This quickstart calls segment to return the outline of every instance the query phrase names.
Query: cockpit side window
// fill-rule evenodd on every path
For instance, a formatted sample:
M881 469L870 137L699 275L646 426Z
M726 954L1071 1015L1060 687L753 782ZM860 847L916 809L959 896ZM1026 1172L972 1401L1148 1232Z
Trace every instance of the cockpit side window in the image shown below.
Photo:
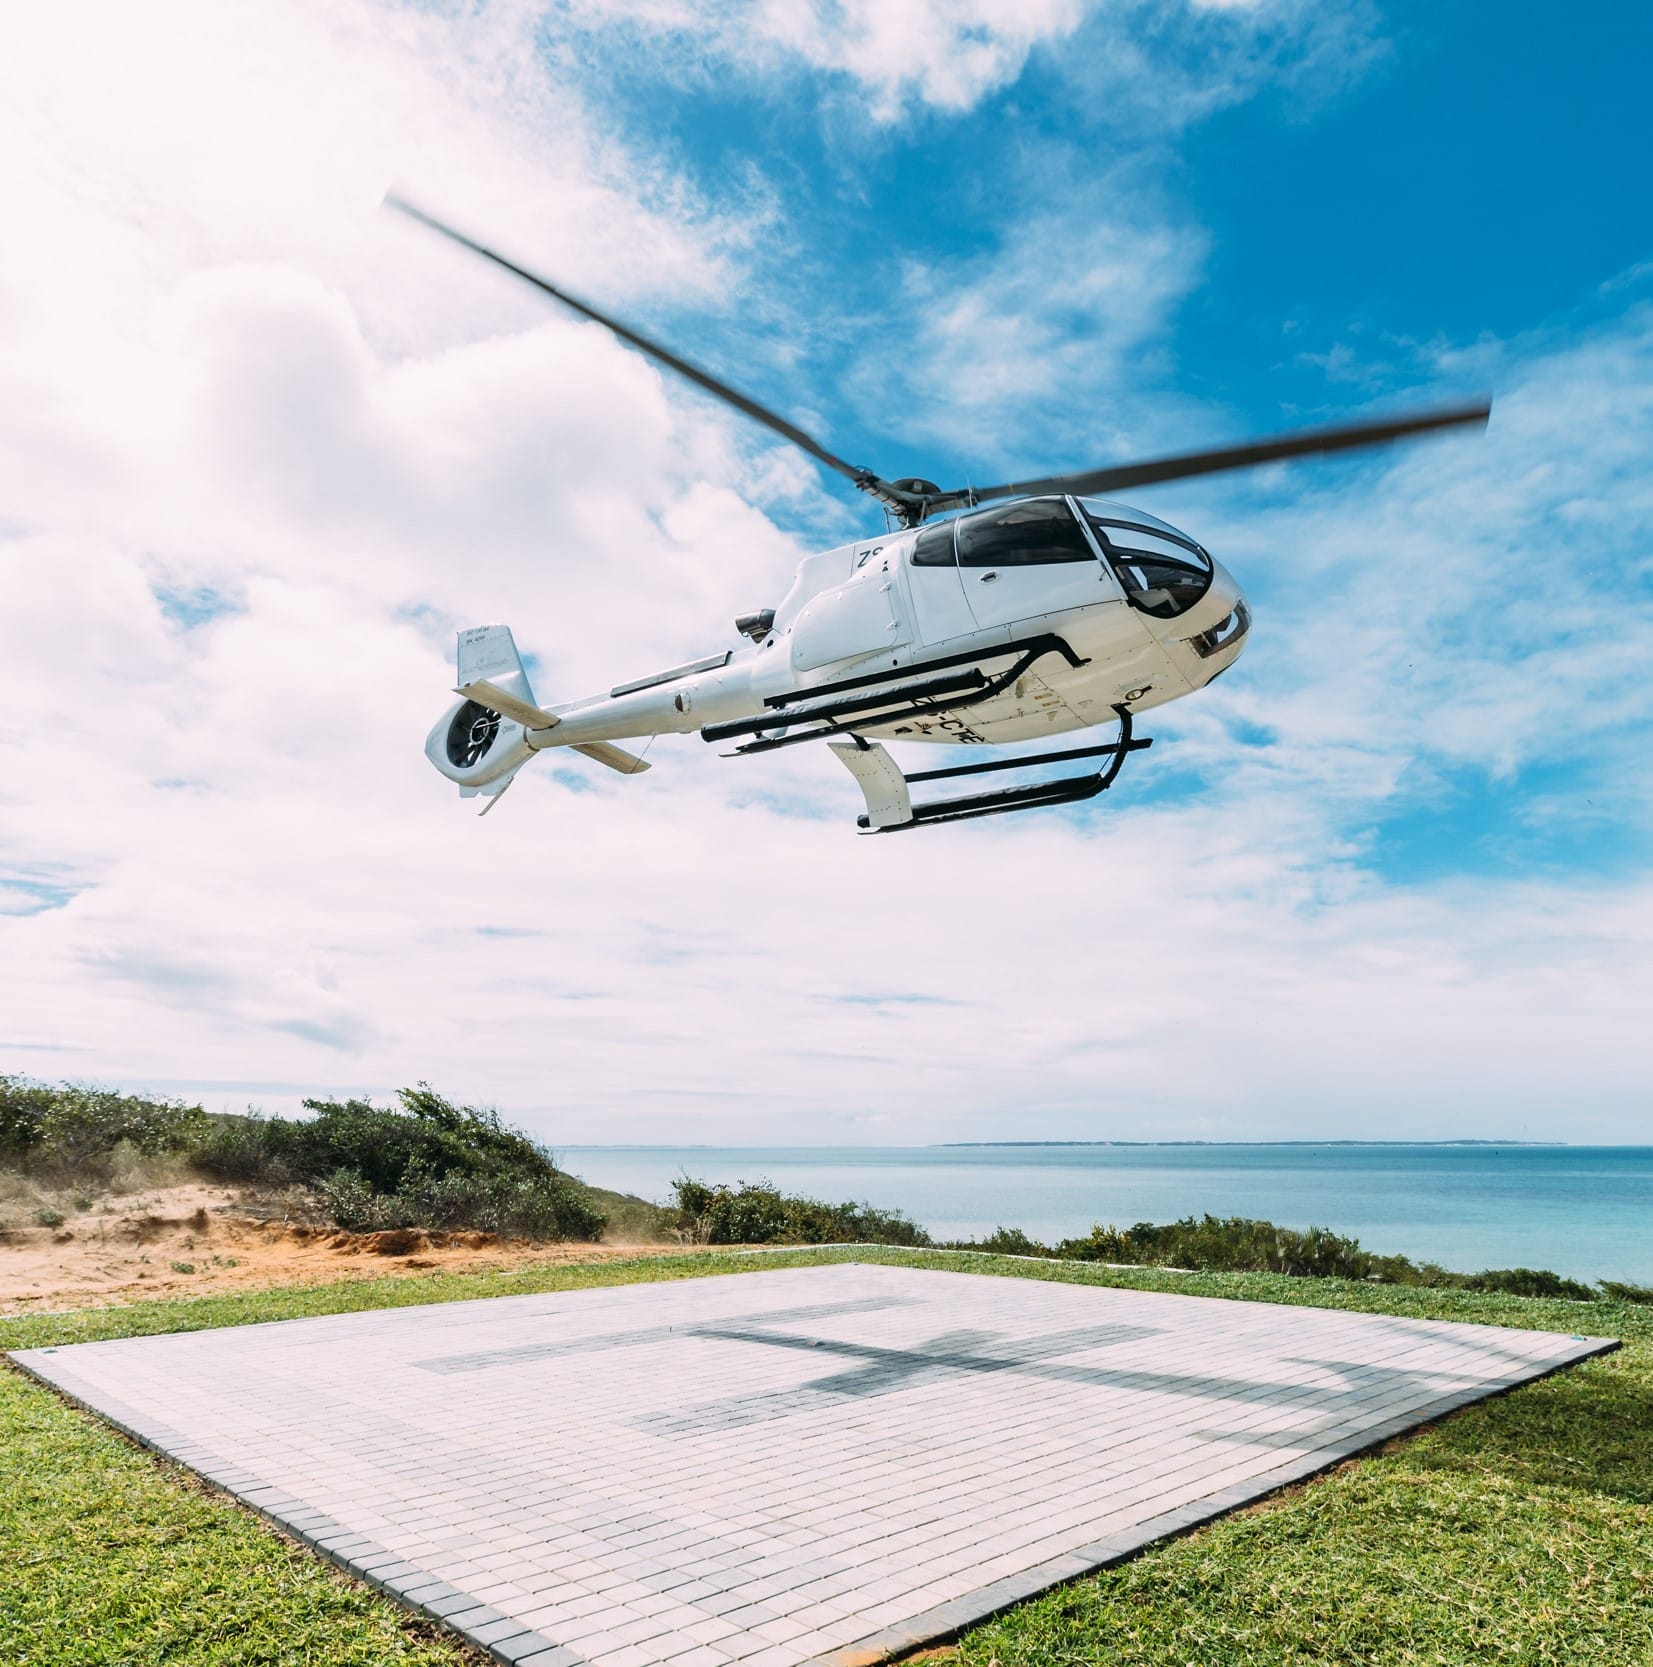
M1095 558L1076 519L1062 499L1030 499L965 516L957 522L957 544L960 566L975 568L1079 562L1094 562Z
M912 548L910 560L913 566L952 566L955 562L954 531L956 525L952 520L926 526L919 534Z
M1086 517L1103 547L1131 605L1157 618L1173 618L1187 611L1206 594L1212 579L1212 564L1204 551L1191 542L1170 535L1169 529L1150 528L1099 515L1086 507Z

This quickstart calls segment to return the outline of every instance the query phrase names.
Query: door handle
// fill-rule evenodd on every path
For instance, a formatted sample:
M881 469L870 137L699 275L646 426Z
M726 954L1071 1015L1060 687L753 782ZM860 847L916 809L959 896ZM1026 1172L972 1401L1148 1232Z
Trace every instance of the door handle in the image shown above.
M984 584L996 581L999 575L996 571L988 571L979 575L979 582Z

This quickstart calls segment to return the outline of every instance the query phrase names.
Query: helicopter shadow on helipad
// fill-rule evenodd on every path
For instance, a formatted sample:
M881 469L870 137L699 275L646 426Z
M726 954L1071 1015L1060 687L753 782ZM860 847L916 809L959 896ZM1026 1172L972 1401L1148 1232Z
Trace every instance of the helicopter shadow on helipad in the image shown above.
M839 1263L685 1281L488 1300L19 1352L18 1364L217 1484L404 1603L443 1620L503 1662L548 1667L789 1667L824 1659L845 1667L940 1639L1017 1601L1304 1477L1421 1422L1614 1346L1611 1340L866 1264Z

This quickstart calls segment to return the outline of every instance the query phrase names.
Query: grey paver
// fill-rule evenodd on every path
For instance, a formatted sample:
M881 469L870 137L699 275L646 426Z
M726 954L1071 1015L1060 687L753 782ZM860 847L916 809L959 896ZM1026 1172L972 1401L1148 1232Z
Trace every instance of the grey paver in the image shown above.
M186 1464L400 1599L447 1622L514 1667L797 1667L914 1647L1328 1466L1404 1429L1612 1346L1609 1340L873 1265L837 1264L688 1281L494 1299L19 1352L13 1359L149 1445Z

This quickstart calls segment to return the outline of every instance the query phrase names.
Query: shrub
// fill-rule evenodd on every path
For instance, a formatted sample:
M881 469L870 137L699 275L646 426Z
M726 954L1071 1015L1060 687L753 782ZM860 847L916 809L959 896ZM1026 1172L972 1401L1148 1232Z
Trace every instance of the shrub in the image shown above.
M249 1116L216 1119L196 1147L193 1160L200 1170L217 1178L280 1187L297 1183L314 1188L324 1216L346 1231L374 1231L407 1228L466 1228L528 1238L594 1240L601 1235L606 1219L584 1186L558 1169L549 1154L526 1135L505 1126L495 1112L456 1105L424 1084L399 1091L400 1108L377 1107L365 1100L304 1101L313 1116L307 1120Z
M1505 1270L1487 1270L1473 1275L1457 1276L1454 1282L1464 1289L1529 1297L1558 1298L1587 1301L1595 1299L1596 1292L1590 1287L1547 1270L1537 1270L1519 1267Z
M73 1084L50 1087L19 1078L0 1078L0 1156L26 1168L78 1175L103 1175L109 1170L116 1150L123 1145L146 1157L187 1150L204 1132L208 1121L201 1107Z
M1430 1262L1415 1263L1403 1255L1379 1255L1364 1250L1356 1240L1319 1227L1298 1230L1251 1218L1205 1216L1160 1225L1144 1222L1125 1228L1097 1224L1087 1237L1066 1240L1053 1249L1032 1240L1020 1230L1000 1227L988 1239L950 1247L1004 1254L1043 1256L1129 1265L1168 1266L1202 1271L1271 1272L1301 1277L1341 1278L1420 1286L1496 1292L1526 1296L1592 1300L1591 1288L1550 1271L1519 1268L1464 1275ZM1600 1288L1609 1295L1640 1291L1619 1300L1653 1302L1653 1289L1603 1282Z
M42 1121L50 1106L54 1090L20 1077L0 1077L0 1160L20 1161L39 1143Z
M900 1211L882 1209L864 1202L842 1204L832 1208L838 1231L850 1242L878 1243L910 1247L928 1247L932 1242L931 1237L923 1228Z
M713 1244L815 1244L839 1242L883 1243L908 1246L926 1246L932 1243L927 1232L900 1212L880 1209L864 1202L833 1205L800 1196L783 1194L768 1181L713 1185L685 1176L674 1183L676 1203L667 1224L699 1242Z
M1030 1238L1023 1230L999 1225L989 1237L977 1241L957 1242L949 1248L967 1248L987 1253L1013 1256L1052 1257L1058 1254L1049 1247Z
M266 1119L256 1114L214 1116L191 1154L191 1162L200 1172L221 1180L278 1187L288 1185L294 1177L286 1160L285 1119Z
M548 1154L527 1136L503 1125L496 1112L455 1105L425 1085L399 1091L400 1109L379 1107L366 1100L304 1100L309 1120L255 1117L221 1119L197 1146L194 1162L206 1172L224 1178L317 1181L344 1168L356 1172L375 1194L397 1193L410 1178L495 1172L547 1178L560 1174Z
M323 1180L317 1189L324 1211L338 1227L358 1232L412 1228L481 1230L521 1238L596 1240L607 1220L579 1183L564 1175L523 1178L500 1172L489 1176L450 1174L441 1178L411 1176L397 1192L376 1193L359 1172L343 1168Z
M1217 1218L1208 1214L1200 1218L1187 1217L1166 1226L1140 1222L1127 1229L1097 1225L1087 1238L1064 1241L1055 1253L1067 1259L1182 1267L1204 1271L1265 1271L1300 1276L1363 1279L1373 1273L1377 1259L1362 1250L1357 1241L1315 1226L1302 1231L1248 1218Z
M1608 1280L1600 1280L1599 1286L1604 1295L1610 1300L1653 1305L1653 1287L1630 1283Z

